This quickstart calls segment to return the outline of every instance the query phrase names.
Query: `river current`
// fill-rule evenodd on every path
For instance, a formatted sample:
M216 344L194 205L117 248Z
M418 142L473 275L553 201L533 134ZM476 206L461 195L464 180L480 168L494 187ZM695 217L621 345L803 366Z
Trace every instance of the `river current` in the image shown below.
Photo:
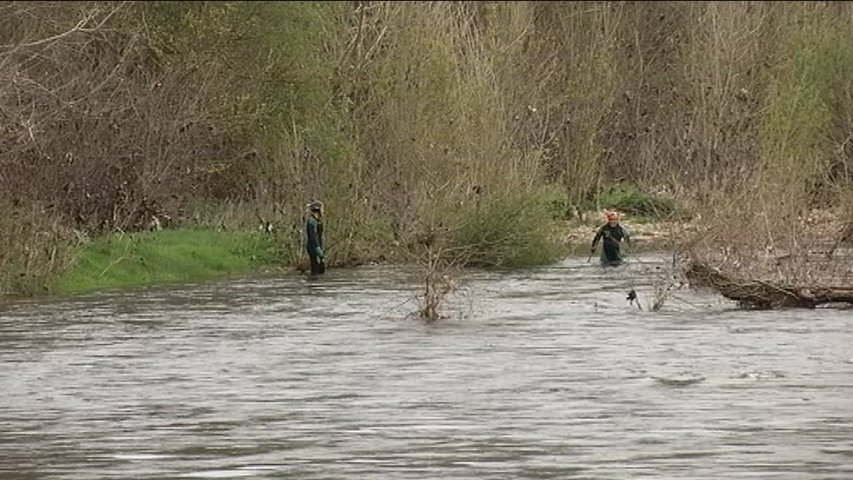
M674 288L660 311L650 311L656 288L667 284L666 256L649 255L619 268L606 268L574 257L546 267L511 271L470 271L460 277L443 310L447 318L428 325L415 317L418 274L405 267L367 267L330 271L321 279L284 275L50 299L6 301L0 308L0 479L69 480L217 478L308 479L732 479L848 480L853 478L853 311L836 309L769 311L742 311L713 293ZM625 298L631 288L637 291L642 309Z

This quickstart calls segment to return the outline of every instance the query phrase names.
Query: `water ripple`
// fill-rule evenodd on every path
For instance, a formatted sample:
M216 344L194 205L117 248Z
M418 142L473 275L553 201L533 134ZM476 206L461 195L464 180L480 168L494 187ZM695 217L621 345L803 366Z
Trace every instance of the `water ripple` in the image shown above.
M331 271L322 279L271 276L192 286L9 302L0 307L0 478L45 479L292 478L496 479L751 478L814 480L853 478L853 373L849 345L853 344L853 318L843 310L741 311L710 293L679 289L658 313L649 311L656 284L665 280L666 256L649 256L619 269L605 269L579 258L521 272L473 271L460 278L445 321L430 325L411 319L418 280L412 268L375 267ZM644 309L625 301L629 289L635 289Z

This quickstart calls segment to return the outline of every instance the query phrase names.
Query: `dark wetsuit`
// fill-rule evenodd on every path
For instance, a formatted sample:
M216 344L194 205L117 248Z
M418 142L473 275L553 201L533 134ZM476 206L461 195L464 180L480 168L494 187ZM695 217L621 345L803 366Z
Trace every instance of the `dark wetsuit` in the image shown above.
M305 228L306 234L306 249L310 259L311 273L316 275L325 273L325 267L323 245L323 222L312 215L308 215Z
M622 258L620 250L620 244L623 239L630 241L630 238L626 230L619 224L612 226L608 223L600 228L596 234L592 242L592 250L594 251L598 242L602 237L604 238L601 259L602 263L617 264L622 262Z

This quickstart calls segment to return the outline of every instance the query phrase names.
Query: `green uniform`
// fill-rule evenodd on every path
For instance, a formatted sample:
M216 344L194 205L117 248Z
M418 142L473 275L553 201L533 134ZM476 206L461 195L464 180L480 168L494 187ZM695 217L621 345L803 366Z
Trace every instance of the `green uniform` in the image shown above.
M323 224L321 220L316 218L312 215L309 215L306 221L306 225L305 229L306 235L306 248L310 261L312 274L323 274L325 271L325 267L323 245Z
M609 265L618 265L622 263L624 258L621 252L621 240L631 241L627 231L619 224L612 226L608 223L600 228L596 234L592 242L592 250L594 251L599 241L603 238L603 246L600 258L602 264Z

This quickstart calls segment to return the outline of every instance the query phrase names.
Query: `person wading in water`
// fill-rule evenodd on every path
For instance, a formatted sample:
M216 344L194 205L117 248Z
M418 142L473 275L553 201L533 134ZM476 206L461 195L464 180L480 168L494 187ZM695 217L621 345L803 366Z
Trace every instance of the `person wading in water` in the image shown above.
M316 201L308 204L309 215L306 220L305 230L306 234L306 248L310 261L311 275L319 275L325 273L325 253L323 249L323 227L322 218L323 214L322 210L322 202Z
M622 263L623 259L620 250L621 242L623 239L630 244L630 238L627 232L619 223L619 215L615 212L608 212L606 215L607 223L599 228L592 242L591 253L594 254L599 240L604 239L603 246L600 258L603 265L618 265Z

